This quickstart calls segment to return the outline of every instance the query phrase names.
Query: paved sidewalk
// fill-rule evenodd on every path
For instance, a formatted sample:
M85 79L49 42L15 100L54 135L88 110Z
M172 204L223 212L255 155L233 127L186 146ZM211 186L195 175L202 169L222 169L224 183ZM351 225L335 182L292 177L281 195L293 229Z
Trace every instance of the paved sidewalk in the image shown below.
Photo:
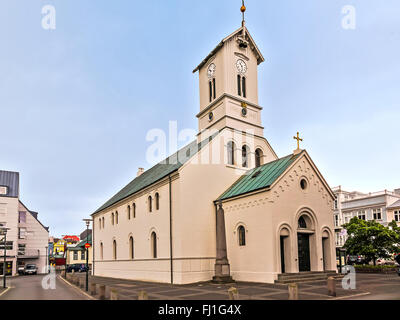
M218 285L209 282L205 283L185 285L175 285L145 282L91 276L89 282L106 285L106 298L108 299L110 295L110 288L115 288L118 292L120 300L136 300L139 292L143 290L147 292L150 300L228 300L228 289L233 286L239 290L240 299L245 300L288 300L288 285L251 283L237 282L233 284L225 285ZM357 286L356 290L345 290L342 288L341 279L336 280L337 296L335 298L328 295L327 282L323 281L312 282L299 284L299 300L323 300L353 298L362 296L368 297L371 290L377 287L398 285L400 299L400 278L396 275L381 275L357 274ZM77 274L78 277L85 277L85 274Z

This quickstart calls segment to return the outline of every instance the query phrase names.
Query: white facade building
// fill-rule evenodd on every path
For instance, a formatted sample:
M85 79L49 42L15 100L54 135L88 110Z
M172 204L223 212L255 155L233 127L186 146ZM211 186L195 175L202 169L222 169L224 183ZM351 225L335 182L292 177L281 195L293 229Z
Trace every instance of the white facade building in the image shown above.
M392 192L387 190L371 193L363 193L356 191L350 192L343 190L341 186L332 189L336 196L334 207L335 242L337 247L342 247L347 239L346 231L343 229L342 225L347 223L354 217L369 221L374 220L386 226L395 219L399 224L399 215L396 215L396 208L400 206L400 189L397 189ZM396 205L398 202L399 206Z
M22 203L19 197L19 173L15 172L0 171L0 225L9 229L7 233L6 252L6 272L10 275L17 275L18 266L23 266L27 264L36 264L39 273L47 273L48 247L48 238L49 236L48 227L43 226L38 219L38 213L30 210ZM3 274L4 241L2 236L0 242L0 274Z

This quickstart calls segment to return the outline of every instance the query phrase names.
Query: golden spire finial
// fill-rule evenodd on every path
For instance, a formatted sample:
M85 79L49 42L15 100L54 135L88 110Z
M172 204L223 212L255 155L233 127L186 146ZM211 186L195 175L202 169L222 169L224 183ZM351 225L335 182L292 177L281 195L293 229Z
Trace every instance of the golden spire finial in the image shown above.
M246 25L245 24L245 15L246 7L244 1L245 0L242 0L242 6L240 10L241 10L242 14L242 26Z
M296 140L297 140L297 150L300 150L300 141L304 141L302 140L304 139L300 138L299 132L297 132L297 136L292 137Z

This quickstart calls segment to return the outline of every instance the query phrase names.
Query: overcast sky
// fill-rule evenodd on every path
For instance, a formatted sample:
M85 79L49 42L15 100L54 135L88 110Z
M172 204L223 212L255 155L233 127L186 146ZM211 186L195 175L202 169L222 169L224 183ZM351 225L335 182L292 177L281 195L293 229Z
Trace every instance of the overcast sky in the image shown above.
M82 218L86 218L136 175L138 167L149 168L145 155L150 143L146 141L146 134L153 128L168 129L169 120L178 121L178 129L198 129L195 115L199 111L198 78L192 71L220 40L241 26L240 0L159 0L143 1L121 0L2 0L0 6L0 169L21 172L21 199L31 210L38 211L42 222L49 226L52 235L79 234L85 227ZM295 148L294 134L300 130L306 148L331 187L342 185L346 190L375 191L400 187L399 159L400 103L400 2L396 0L333 0L283 0L277 1L247 0L247 26L267 61L259 66L259 103L264 108L262 118L266 137L279 156L286 156ZM49 4L56 8L56 30L45 30L42 26L42 7ZM356 26L354 30L342 28L342 7L352 5L356 10Z

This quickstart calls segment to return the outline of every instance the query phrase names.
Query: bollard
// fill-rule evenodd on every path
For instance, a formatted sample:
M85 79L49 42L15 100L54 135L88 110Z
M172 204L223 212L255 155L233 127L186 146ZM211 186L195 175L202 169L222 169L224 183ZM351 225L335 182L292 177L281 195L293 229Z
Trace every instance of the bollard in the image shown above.
M336 297L336 286L335 279L333 277L329 277L327 280L328 294L330 296Z
M96 284L94 283L90 283L90 288L89 286L90 294L90 295L95 296L96 294Z
M228 289L229 300L239 300L239 293L237 288L233 287L230 287L232 288Z
M146 291L140 291L138 295L138 300L148 300L148 295Z
M288 285L289 300L298 300L298 287L297 283L292 283Z
M118 292L117 289L113 288L111 288L110 293L110 300L119 300Z
M105 285L99 285L99 300L105 300L105 297L106 289Z

